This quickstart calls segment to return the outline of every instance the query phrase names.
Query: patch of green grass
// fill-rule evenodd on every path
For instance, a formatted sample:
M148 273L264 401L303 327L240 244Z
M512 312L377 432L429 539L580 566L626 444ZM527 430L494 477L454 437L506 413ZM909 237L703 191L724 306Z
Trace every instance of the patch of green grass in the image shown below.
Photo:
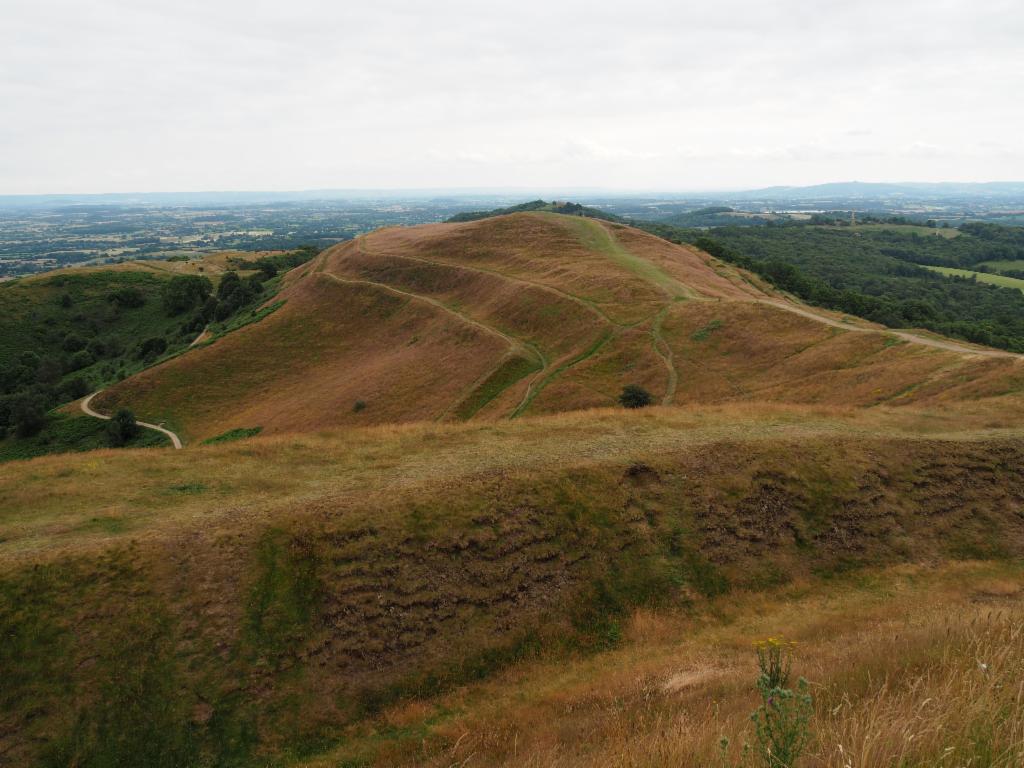
M698 342L702 342L708 339L712 333L719 329L723 326L723 321L719 319L713 319L703 327L691 334L691 340Z
M607 342L613 338L614 334L611 330L605 330L585 351L560 366L545 377L533 390L529 397L515 409L510 418L515 418L519 416L529 407L540 392L561 373L596 354Z
M1014 288L1024 292L1024 280L1003 275L979 272L968 270L954 268L922 265L927 269L948 276L952 276L968 278L973 278L980 282L1010 288Z
M644 280L664 290L672 297L681 299L692 298L693 292L674 278L663 271L652 262L636 256L621 246L615 238L607 231L603 225L594 220L581 217L558 217L561 223L563 219L586 247L609 256L615 263Z
M981 262L975 266L984 266L997 272L1014 271L1024 271L1024 260L993 260L989 261Z
M455 412L457 418L465 420L470 418L509 387L513 385L529 374L539 370L541 366L537 361L516 355L507 359L478 386L458 407Z
M262 431L262 427L258 426L249 428L238 428L232 429L214 437L202 441L201 445L212 445L240 440L252 437L257 435Z
M46 767L73 765L94 768L122 765L144 765L162 768L197 764L198 756L177 663L169 618L147 590L144 577L129 566L123 552L111 554L94 563L80 562L41 566L4 577L0 582L0 665L4 672L4 685L0 687L0 709L6 722L43 745L36 764ZM108 589L133 595L102 621L83 621L83 611L96 610L95 598ZM45 712L61 712L57 718L38 719Z
M846 227L831 227L835 229L854 232L861 231L888 231L903 234L916 234L924 236L940 236L948 239L957 237L962 234L959 230L952 227L946 228L937 227L933 228L921 225L901 224L858 224L852 228Z
M204 492L207 490L207 486L200 482L189 482L170 486L169 489L170 491L183 494L199 494Z
M279 654L294 640L302 636L315 614L314 609L319 600L321 590L317 576L317 560L311 547L302 539L272 529L262 537L257 550L257 576L251 589L248 605L247 639L252 648L261 654Z
M286 300L280 299L259 309L246 313L241 313L232 317L222 325L211 327L212 337L207 343L211 343L215 340L235 330L260 321L284 306ZM272 285L270 280L266 285L270 287L271 291L276 290L276 285Z
M42 430L34 436L23 438L12 435L0 441L0 462L27 459L55 453L78 452L110 447L106 431L108 422L84 415L74 416L52 411L47 417L46 423ZM166 436L156 431L142 428L137 436L124 447L168 446L170 442Z
M91 532L112 533L120 533L127 529L127 522L122 518L106 516L92 518L84 524L78 526L75 531L86 533Z

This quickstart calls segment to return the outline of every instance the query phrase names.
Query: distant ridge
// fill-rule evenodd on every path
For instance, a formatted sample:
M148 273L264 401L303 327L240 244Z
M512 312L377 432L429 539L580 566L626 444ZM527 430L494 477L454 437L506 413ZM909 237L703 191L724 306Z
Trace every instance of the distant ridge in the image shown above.
M923 197L943 198L956 197L1006 197L1024 195L1024 182L1001 182L967 183L950 182L930 183L909 182L901 183L837 182L806 186L776 186L759 189L721 194L722 199L810 199L904 197L919 199Z

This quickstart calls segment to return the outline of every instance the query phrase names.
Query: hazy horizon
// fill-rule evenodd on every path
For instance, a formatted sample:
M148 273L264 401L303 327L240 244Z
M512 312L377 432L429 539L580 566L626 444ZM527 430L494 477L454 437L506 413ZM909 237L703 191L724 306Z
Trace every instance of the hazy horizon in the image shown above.
M1024 150L1017 135L1024 107L1014 96L1024 72L1018 41L1024 36L1024 8L1008 0L841 4L783 1L769 5L733 0L713 5L642 0L623 10L570 0L554 5L530 2L486 8L461 0L424 4L387 0L366 7L307 0L294 3L100 0L90 4L12 0L8 5L0 64L0 97L13 118L0 123L0 194L143 194L173 190L464 189L566 189L720 191L806 185L858 178L874 182L1011 181L1024 178Z

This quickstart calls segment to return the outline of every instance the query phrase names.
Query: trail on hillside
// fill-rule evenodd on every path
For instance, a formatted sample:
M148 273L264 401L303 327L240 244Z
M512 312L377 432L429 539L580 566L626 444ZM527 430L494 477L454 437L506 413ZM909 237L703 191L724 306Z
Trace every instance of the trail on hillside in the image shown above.
M327 271L322 271L317 273L342 284L368 285L409 298L426 303L451 315L459 320L476 328L490 335L497 336L510 345L511 351L521 353L528 357L534 356L533 351L528 347L513 337L493 327L476 320L463 313L456 310L435 299L411 292L396 288L387 284L371 280L348 278L344 278Z
M662 405L670 405L675 395L678 383L678 374L674 362L671 346L663 337L661 333L661 325L672 305L668 305L661 311L652 323L651 332L653 339L653 347L655 351L663 360L666 366L668 378L666 386L666 392L662 400Z
M911 343L950 351L962 354L989 357L1006 357L1018 359L1024 358L1024 355L997 349L975 347L949 340L928 338L906 331L885 328L881 329L865 328L841 322L810 310L781 300L757 299L758 303L766 304L830 326L853 332L878 333L892 335Z
M598 305L591 301L567 292L548 284L510 275L499 270L435 260L426 258L393 253L382 253L370 250L365 247L365 236L357 239L356 246L359 252L370 257L381 255L392 258L421 263L433 266L477 273L497 277L506 281L530 286L542 290L578 304L599 317L602 321L625 328L624 324L612 320Z
M173 432L161 426L137 420L136 425L162 433L170 439L175 449L181 449L183 446L179 437ZM90 405L92 399L103 391L100 390L91 394L82 400L80 404L82 410L86 415L103 420L109 421L113 417L101 414L92 409Z

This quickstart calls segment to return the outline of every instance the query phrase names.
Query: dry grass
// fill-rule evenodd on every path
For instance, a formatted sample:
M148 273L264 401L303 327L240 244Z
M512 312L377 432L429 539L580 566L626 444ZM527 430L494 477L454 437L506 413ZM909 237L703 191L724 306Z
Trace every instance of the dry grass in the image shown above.
M231 429L261 427L265 435L328 427L463 418L490 420L614 405L623 385L640 384L665 403L754 401L873 406L883 403L955 404L972 409L988 407L994 419L1021 414L1024 366L1012 358L984 359L903 342L859 324L862 332L850 333L759 301L782 301L749 277L700 253L622 226L551 214L522 214L469 223L386 229L334 248L288 276L283 307L265 319L123 382L98 398L100 408L126 406L151 422L165 421L188 441L208 438ZM512 357L526 361L513 376L493 378ZM352 410L356 400L367 404L363 411Z
M0 483L0 558L9 565L23 557L108 546L113 542L227 522L230 526L241 509L256 518L299 501L329 497L385 501L399 490L460 482L460 478L608 464L697 450L704 446L739 443L752 452L767 444L882 440L898 451L902 441L939 440L972 441L1020 436L986 411L974 416L957 411L931 411L908 408L859 410L830 406L809 407L732 404L702 407L652 408L630 413L610 409L569 413L496 424L411 424L321 431L297 435L262 436L235 443L192 447L179 452L156 449L95 451L82 455L59 455L6 464ZM93 524L94 519L120 521L113 531Z
M190 726L174 711L215 710L219 719L197 731L208 749L220 748L214 728L259 723L245 749L271 754L341 742L369 753L378 765L460 763L473 752L481 763L668 765L697 763L721 733L739 734L751 707L751 638L784 631L815 651L801 660L801 670L823 685L847 668L842 692L857 692L859 649L898 632L904 615L922 616L923 595L933 595L935 610L964 612L956 596L908 571L821 586L818 577L843 567L970 557L1017 556L1024 551L1020 431L979 428L956 412L728 405L709 409L653 408L637 413L599 410L492 424L393 426L267 437L177 451L105 451L7 464L0 480L0 634L21 639L3 648L25 672L0 717L0 750L29 756L53 733L69 739L68 689L91 712L126 652L151 674L145 696L166 720L137 727L181 736ZM524 657L533 658L492 685L429 698ZM992 572L982 600L1016 599L1017 572ZM124 640L135 635L133 606L163 627L148 647ZM402 697L417 700L380 720L365 714ZM586 655L580 651L607 647L625 636L628 642L612 654ZM775 598L744 589L769 590L790 582ZM627 608L649 606L626 624ZM701 595L732 593L705 606Z
M913 766L1019 766L1024 758L1024 614L1019 600L1024 590L1024 576L1019 567L964 563L936 568L905 566L831 583L797 583L773 595L735 595L708 605L698 617L638 610L628 626L624 648L582 660L525 663L487 682L429 701L410 702L388 710L375 727L329 758L308 762L308 768L335 765L341 756L360 757L369 765L582 767L587 766L718 766L738 764L743 741L753 740L748 717L757 704L752 640L780 633L798 642L794 672L810 679L816 702L812 745L801 768L873 768ZM727 757L720 750L723 736L732 742Z

